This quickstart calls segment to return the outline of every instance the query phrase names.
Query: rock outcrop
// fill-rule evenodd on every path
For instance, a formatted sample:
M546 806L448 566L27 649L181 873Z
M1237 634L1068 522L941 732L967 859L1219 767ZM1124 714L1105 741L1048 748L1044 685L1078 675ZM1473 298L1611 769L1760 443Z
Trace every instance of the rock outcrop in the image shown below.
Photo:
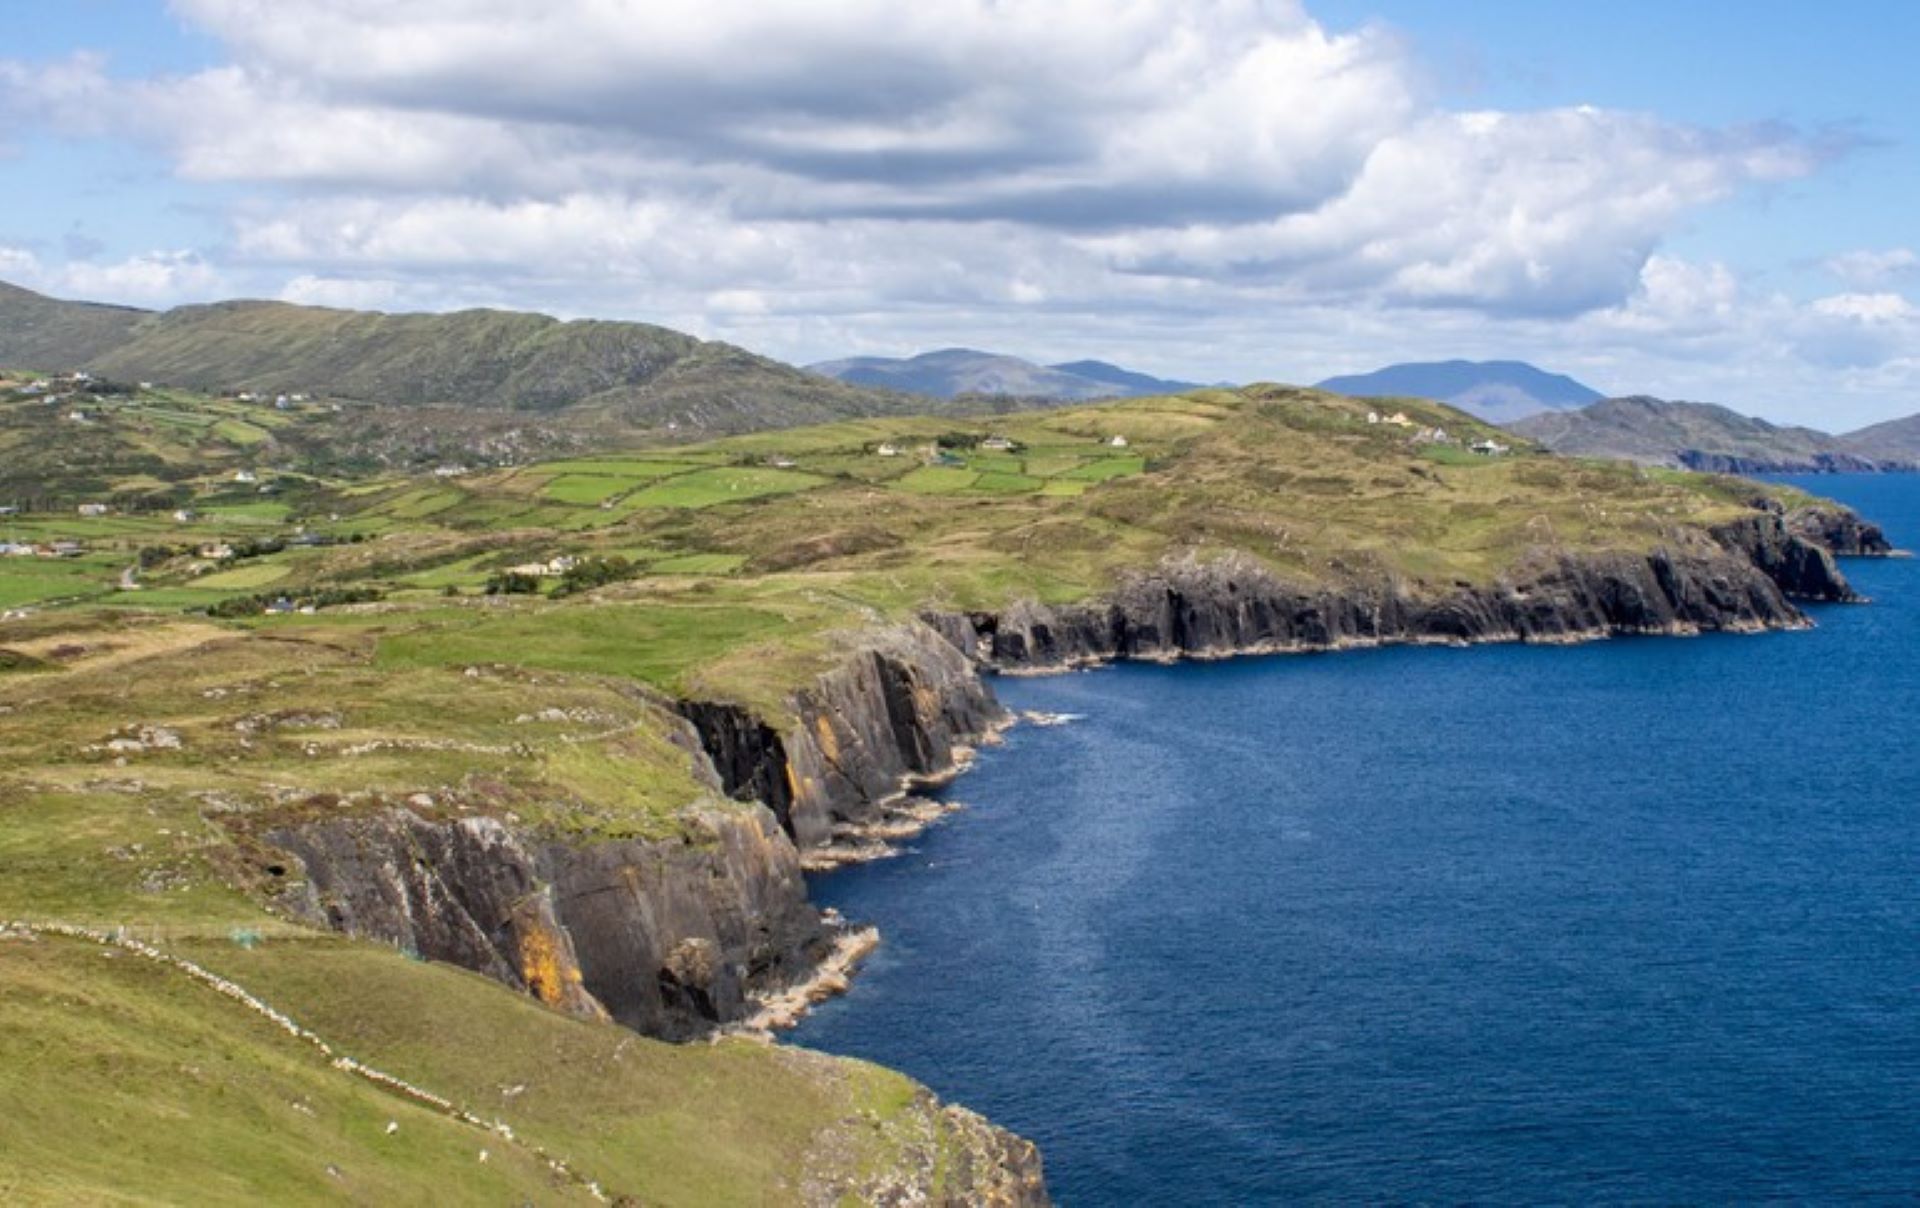
M831 944L832 932L808 901L795 849L769 812L757 805L695 810L686 818L687 838L579 844L529 834L493 817L432 820L405 809L305 823L270 832L266 838L300 860L308 882L297 909L313 921L481 972L577 1015L608 1015L648 1035L685 1039L747 1014L751 995L803 979Z
M1564 641L1620 634L1672 634L1801 626L1806 620L1788 599L1845 600L1854 596L1826 551L1788 533L1778 517L1758 513L1714 531L1712 541L1641 555L1570 556L1543 554L1520 572L1485 587L1460 585L1444 593L1423 593L1392 582L1305 588L1287 583L1248 557L1233 555L1209 562L1187 559L1129 579L1103 602L1059 607L1022 602L1000 612L933 615L926 619L982 665L1003 670L1031 671L1122 658L1220 657L1228 654L1311 650L1405 642Z
M967 659L935 629L914 623L862 634L841 664L792 698L792 723L781 733L734 705L686 702L679 708L695 725L729 795L765 801L800 848L818 847L830 841L838 827L865 821L920 782L941 778L953 769L956 756L1005 719L1005 713Z
M1797 508L1784 513L1786 529L1795 536L1826 549L1836 556L1869 557L1886 557L1896 552L1882 529L1849 509L1823 506Z

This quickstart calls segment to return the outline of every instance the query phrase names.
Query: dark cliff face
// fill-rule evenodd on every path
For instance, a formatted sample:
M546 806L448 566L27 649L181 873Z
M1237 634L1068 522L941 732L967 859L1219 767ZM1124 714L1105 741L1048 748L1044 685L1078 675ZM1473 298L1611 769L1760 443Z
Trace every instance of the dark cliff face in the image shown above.
M995 614L945 615L928 618L950 641L985 665L1003 669L1032 670L1117 658L1207 657L1247 652L1306 650L1395 642L1555 641L1623 633L1655 634L1797 626L1805 620L1787 597L1837 601L1854 597L1826 552L1788 533L1778 517L1758 515L1715 531L1713 547L1647 554L1549 558L1489 588L1462 587L1440 596L1417 594L1390 583L1335 589L1293 587L1243 556L1173 564L1124 583L1107 601L1059 608L1023 602Z
M1891 555L1894 549L1881 528L1848 509L1824 507L1803 507L1785 513L1784 520L1788 531L1801 539L1822 547L1838 556L1883 557Z
M1004 712L967 659L939 633L920 623L866 633L844 662L792 698L793 722L784 735L734 705L685 702L679 708L693 723L730 796L767 802L799 848L817 847L829 841L837 824L860 823L920 780L938 778L953 769L955 755L1003 719Z
M1792 533L1781 516L1770 512L1758 512L1735 522L1715 528L1711 534L1723 547L1746 559L1789 597L1818 602L1846 602L1858 598L1837 567L1829 550Z
M808 900L794 848L765 809L741 807L698 811L688 819L689 839L574 844L530 836L495 818L427 819L407 810L314 822L273 832L268 838L300 860L309 884L303 911L313 921L479 971L577 1015L610 1016L648 1035L684 1039L747 1014L749 992L788 984L807 975L828 946L832 935Z
M1676 459L1683 468L1699 472L1747 476L1770 473L1793 474L1820 473L1866 473L1911 471L1916 467L1898 461L1880 461L1844 452L1826 452L1813 454L1803 458L1758 458L1684 448L1676 454Z

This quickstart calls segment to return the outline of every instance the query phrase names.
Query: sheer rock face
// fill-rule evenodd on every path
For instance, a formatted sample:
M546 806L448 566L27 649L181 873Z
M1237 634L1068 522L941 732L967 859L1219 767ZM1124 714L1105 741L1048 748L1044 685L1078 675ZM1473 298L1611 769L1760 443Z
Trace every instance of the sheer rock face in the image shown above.
M1577 557L1540 552L1519 572L1487 587L1460 585L1442 594L1417 593L1393 582L1303 589L1286 583L1248 557L1174 563L1127 581L1104 602L1058 607L1023 602L1000 612L928 617L929 623L985 666L1008 670L1034 670L1121 658L1215 657L1238 653L1309 650L1392 643L1572 640L1618 634L1651 634L1794 627L1807 623L1790 598L1824 601L1855 598L1826 551L1788 532L1779 517L1758 513L1714 531L1709 542L1696 539L1644 555L1610 554Z
M959 753L1004 719L1005 714L968 659L938 631L919 623L865 633L843 663L792 698L793 721L783 734L739 706L684 701L679 709L693 722L728 794L766 802L801 849L828 842L836 824L862 822L916 784L950 774Z
M700 810L688 819L689 838L574 844L532 836L493 818L427 819L405 809L304 824L268 836L298 859L307 873L307 916L347 933L385 940L422 955L475 969L579 1016L608 1015L648 1035L685 1039L747 1014L749 992L802 979L828 947L831 934L807 899L796 852L769 812L757 807Z

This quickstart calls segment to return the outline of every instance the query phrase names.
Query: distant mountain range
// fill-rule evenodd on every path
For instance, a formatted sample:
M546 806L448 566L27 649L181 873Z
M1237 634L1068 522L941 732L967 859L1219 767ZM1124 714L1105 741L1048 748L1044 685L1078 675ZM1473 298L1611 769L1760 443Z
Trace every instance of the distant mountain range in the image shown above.
M644 323L558 320L543 315L482 309L443 314L383 314L248 300L189 306L161 312L61 301L0 282L0 366L49 372L76 369L127 382L147 380L202 391L295 392L445 413L504 412L522 414L530 424L549 418L576 429L673 429L694 434L778 428L862 416L927 412L926 400L833 381L734 347Z
M1455 361L1393 364L1370 373L1332 377L1317 384L1318 388L1355 397L1419 397L1441 401L1493 423L1506 424L1535 414L1579 408L1602 399L1604 394L1565 375L1550 373L1522 361Z
M858 357L822 362L807 366L811 372L851 384L909 392L945 399L969 395L1072 401L1178 393L1196 388L1197 383L1160 379L1093 359L1044 366L1015 356L952 347L907 358Z
M1603 400L1576 411L1534 415L1506 426L1562 454L1623 459L1649 464L1725 473L1824 472L1914 470L1920 459L1920 415L1837 436L1804 427L1778 426L1719 405L1668 401L1638 396Z

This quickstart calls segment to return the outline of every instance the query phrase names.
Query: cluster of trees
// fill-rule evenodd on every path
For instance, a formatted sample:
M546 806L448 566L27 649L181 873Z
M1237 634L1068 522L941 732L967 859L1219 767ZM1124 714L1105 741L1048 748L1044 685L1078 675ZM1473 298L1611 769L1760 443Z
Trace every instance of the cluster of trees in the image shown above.
M307 608L322 609L334 606L373 602L383 599L385 594L380 589L368 587L322 587L295 593L281 593L269 592L226 599L207 607L204 611L209 617L232 618L262 615L273 610L302 609Z
M641 573L641 566L623 556L582 558L562 573L549 594L554 598L561 598L636 577ZM539 594L541 587L541 577L521 571L504 570L493 573L485 583L484 590L486 595L504 595Z

